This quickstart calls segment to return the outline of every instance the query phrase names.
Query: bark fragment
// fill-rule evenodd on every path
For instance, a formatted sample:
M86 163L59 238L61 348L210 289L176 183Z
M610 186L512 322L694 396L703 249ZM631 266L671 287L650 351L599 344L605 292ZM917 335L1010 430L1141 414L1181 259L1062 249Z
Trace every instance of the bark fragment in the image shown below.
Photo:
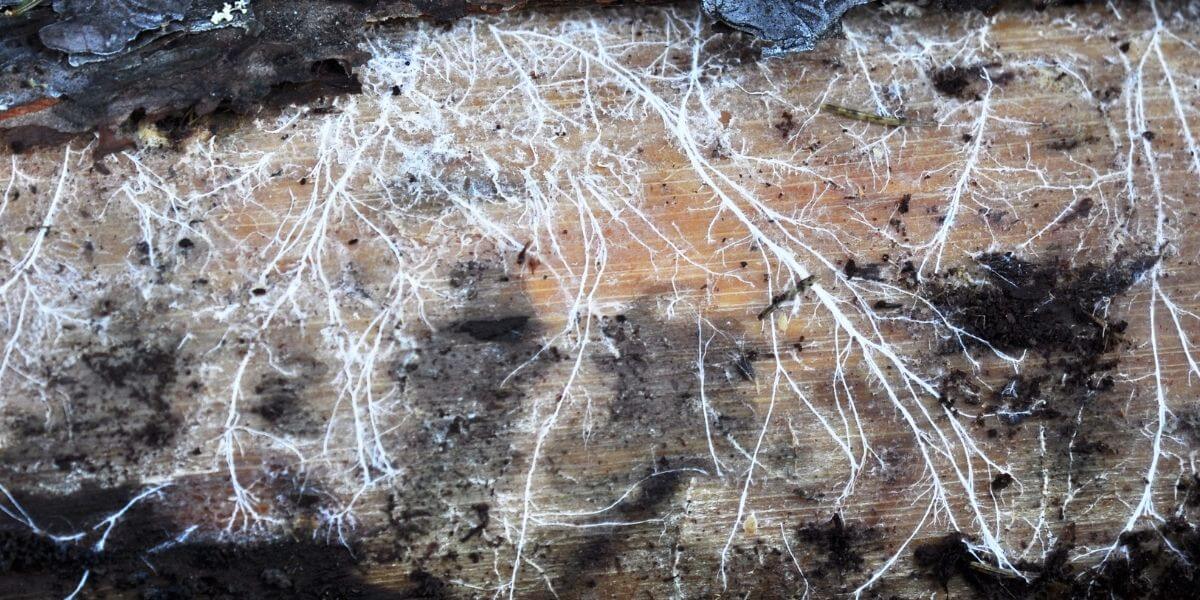
M705 0L703 6L706 12L735 28L752 34L775 45L764 50L764 55L770 56L812 49L818 41L836 31L842 16L851 8L867 3L871 0Z
M370 22L396 18L454 19L473 12L516 9L526 3L522 0L483 3L472 0L407 2L396 0L353 1L293 0L158 0L99 2L92 0L60 0L40 3L22 14L0 15L0 139L14 149L60 142L63 136L102 130L112 134L123 124L143 119L152 122L170 116L201 116L221 109L243 112L263 101L295 102L318 96L358 91L353 70L367 58L359 48L362 34ZM0 6L15 6L14 0L4 0Z
M120 127L169 117L206 115L220 109L243 112L265 101L284 103L359 91L353 71L367 58L358 46L367 27L383 20L425 18L448 21L473 13L510 11L525 7L530 0L232 0L56 0L30 4L15 0L0 0L0 45L0 140L15 150L56 143L69 136L100 130L102 141L100 153L124 146ZM763 51L768 55L811 49L817 41L835 31L844 12L869 0L704 0L706 14L775 44ZM610 4L600 0L574 0L573 5ZM534 4L563 4L536 0Z

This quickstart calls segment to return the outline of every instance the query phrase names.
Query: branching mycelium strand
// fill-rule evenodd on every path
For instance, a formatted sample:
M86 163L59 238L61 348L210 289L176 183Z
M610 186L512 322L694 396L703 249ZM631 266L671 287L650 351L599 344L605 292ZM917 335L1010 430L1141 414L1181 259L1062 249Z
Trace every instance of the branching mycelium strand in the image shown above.
M883 40L861 22L848 25L842 55L850 69L802 100L777 83L779 62L731 72L711 47L716 38L695 12L664 10L655 36L639 37L585 15L465 20L443 37L426 26L371 39L362 97L341 99L323 111L290 110L261 129L291 135L284 147L263 153L207 139L190 142L191 174L212 182L196 192L169 176L149 152L127 152L116 159L130 176L105 197L107 215L129 215L128 237L147 243L147 262L124 276L147 297L157 292L145 282L169 259L163 250L184 233L210 247L203 266L242 273L188 316L187 343L198 348L205 372L221 382L205 400L220 420L203 431L215 470L229 479L227 530L271 529L277 517L261 510L266 456L285 456L304 472L319 472L332 502L319 515L330 538L348 542L373 491L406 479L400 434L415 410L386 371L456 304L437 280L454 256L521 252L537 258L556 288L557 325L503 385L554 347L569 356L552 393L541 391L521 408L520 471L499 495L509 547L497 551L495 581L476 588L515 598L533 573L553 592L553 572L536 564L530 550L542 529L610 528L669 522L671 515L631 521L607 516L650 478L639 479L599 511L551 506L540 488L548 449L559 440L571 410L592 400L585 383L591 353L604 351L597 323L618 301L608 298L616 263L641 252L655 277L672 285L665 313L696 315L696 371L707 468L657 472L650 476L710 475L738 501L720 523L728 529L718 557L722 583L761 486L778 474L766 457L786 411L828 442L840 472L827 508L839 512L890 459L868 424L866 403L881 398L908 435L920 478L913 487L913 513L922 515L899 546L853 590L859 596L886 576L922 531L936 523L972 534L978 559L1025 578L1010 562L1053 540L1044 518L1048 484L1042 466L1038 514L1027 543L1012 544L1017 507L985 491L994 474L1012 470L972 437L971 416L940 405L935 376L909 354L896 329L930 332L954 343L977 372L987 359L1019 372L1025 357L1004 352L953 322L920 291L846 275L839 264L867 236L880 235L912 253L924 279L961 254L960 233L970 214L1014 209L1037 193L1069 198L1047 221L1025 222L1022 249L1033 253L1085 197L1099 197L1102 217L1114 221L1114 186L1156 212L1150 234L1164 256L1177 236L1169 224L1179 205L1160 177L1162 155L1141 133L1149 129L1144 94L1156 67L1194 172L1200 169L1182 77L1173 70L1163 43L1187 44L1159 18L1138 60L1127 63L1123 169L1109 171L1076 160L1064 171L1034 161L1032 149L1001 157L988 145L999 132L1030 125L1008 118L1003 90L983 72L978 102L935 100L921 118L968 137L926 174L940 182L944 206L936 226L911 242L872 223L865 210L833 200L889 192L898 182L892 168L918 150L907 130L846 123L844 163L865 158L863 177L812 158L827 149L798 143L826 125L816 108L827 99L895 115L918 94L902 83L903 73L997 57L990 20L957 39L914 38L902 31ZM0 376L36 380L29 339L49 339L76 316L64 299L87 288L77 273L49 273L50 236L68 201L81 156L68 146L49 202L20 251L12 250L0 297L6 341ZM705 369L713 329L704 325L718 282L755 290L764 304L814 274L816 282L764 319L760 345L771 350L770 383L751 434L718 436L711 426L717 414ZM1165 322L1193 374L1200 376L1187 330L1200 319L1165 288L1161 261L1147 275L1155 417L1146 432L1152 446L1144 490L1131 506L1125 530L1163 515L1154 504L1162 458L1169 456L1170 384L1161 360ZM331 365L322 434L296 437L259 424L246 412L255 377L294 370L282 350L289 336L301 338ZM710 219L706 230L675 222L651 202L643 177L656 160L676 165L693 187L689 213ZM739 101L802 116L785 131L786 150L764 153L725 110ZM801 316L829 334L812 345L831 356L828 395L819 395L800 375L811 363L783 339L789 322ZM757 254L767 275L764 286L722 262L732 253ZM9 191L28 180L13 157L0 216L11 210ZM918 309L900 317L872 308L880 296ZM781 525L782 541L807 589L808 581ZM706 279L703 294L684 288L688 276ZM1065 59L1060 66L1082 85L1087 77ZM796 180L784 202L773 200L779 184ZM33 523L16 505L0 508L18 521ZM1001 236L986 217L981 227L995 240ZM271 190L272 177L299 182Z

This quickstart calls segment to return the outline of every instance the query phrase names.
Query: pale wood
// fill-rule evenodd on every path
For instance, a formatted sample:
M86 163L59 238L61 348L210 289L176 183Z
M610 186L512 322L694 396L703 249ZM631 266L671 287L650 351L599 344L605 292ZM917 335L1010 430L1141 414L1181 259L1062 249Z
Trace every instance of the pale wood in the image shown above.
M71 357L133 342L179 346L177 376L165 393L180 430L167 447L125 464L92 447L94 474L25 458L9 464L4 485L71 492L78 483L177 482L162 502L176 523L224 529L233 506L221 442L232 396L243 406L240 424L286 438L307 456L303 467L287 447L243 430L237 463L242 483L257 481L262 514L277 510L268 473L305 471L330 511L354 502L342 535L362 548L365 581L384 590L407 590L417 569L442 579L452 597L490 596L508 582L522 520L524 487L540 431L569 382L569 395L541 447L530 496L542 512L591 512L628 498L602 515L549 517L527 531L517 597L575 597L799 597L805 589L788 545L817 599L854 590L906 542L926 511L928 487L911 431L852 348L844 367L866 435L878 455L840 504L849 463L822 426L785 383L773 397L772 331L755 317L771 299L763 278L780 267L716 201L658 115L638 104L629 115L599 114L599 132L547 117L544 138L566 130L535 166L508 132L534 113L518 72L554 107L570 114L590 98L603 110L633 102L629 89L594 62L563 59L558 72L515 70L557 46L510 32L553 34L591 19L604 41L645 44L612 51L616 63L639 76L687 72L694 9L627 8L483 17L449 28L394 25L377 33L395 51L462 48L464 55L420 54L406 81L373 80L363 97L338 99L329 112L300 108L192 138L178 148L146 149L105 159L109 177L91 168L81 143L3 160L0 182L12 181L0 234L13 261L43 243L28 280L6 278L6 339L11 339L26 290L40 289L67 320L26 322L4 377L6 422L46 416L62 428L65 395L54 379L88 372ZM1148 5L1091 6L913 18L861 10L846 22L847 35L805 55L758 63L740 36L714 37L701 54L719 62L700 83L713 112L691 99L689 124L712 164L782 215L801 214L817 228L799 233L833 268L888 260L887 277L926 254L896 245L873 226L919 245L933 238L978 133L973 121L986 104L992 112L941 267L971 266L976 252L1012 250L1029 259L1108 264L1119 253L1164 253L1162 270L1113 300L1108 319L1128 321L1113 388L1088 404L1076 437L1104 442L1113 452L1071 457L1073 415L1007 427L961 420L982 449L1020 482L999 495L1002 540L1017 559L1041 515L1046 532L1024 558L1035 562L1073 527L1077 553L1115 543L1142 492L1157 423L1154 369L1158 362L1171 415L1152 497L1158 513L1169 517L1183 501L1175 483L1194 472L1196 398L1188 367L1198 321L1182 312L1176 329L1166 303L1197 311L1196 173L1187 143L1200 129L1196 103L1200 63L1195 25L1160 5L1161 29ZM846 341L810 290L788 320L768 319L783 350L804 339L788 374L841 434L846 389L832 393L838 346ZM370 380L394 474L357 493L362 482L345 394L326 449L323 429L344 385L361 374L337 349L367 334L381 349ZM1014 372L984 350L972 349L979 371L924 326L896 321L884 325L883 338L923 377L935 382L954 368L971 371L977 386L1001 389ZM611 187L606 202L630 201L617 218L590 195L596 231L566 195L528 204L546 174L572 195L568 173L621 184L583 154L592 138L629 155L642 197ZM862 567L820 577L828 553L797 530L824 526L837 511L853 529ZM950 63L986 63L997 84L986 101L938 94L928 72ZM302 427L267 423L252 411L275 364L293 378ZM479 342L454 331L464 320L531 315L529 334L517 342ZM910 544L872 592L916 598L943 591L916 573ZM327 285L302 270L295 298L268 321L270 305L284 297L325 207L335 208L320 246ZM718 478L707 447L697 381L697 310L705 320L707 401L723 416L713 442L724 466ZM816 112L822 101L875 112L872 89L886 108L930 124L893 129ZM255 530L267 537L288 529L339 539L331 521L300 510ZM402 269L428 286L404 300L401 322L373 323ZM491 390L543 345L557 347L503 384L509 395L487 411L469 397L473 383ZM383 114L394 120L402 147L354 156ZM639 504L642 479L665 468L689 468L656 501ZM419 366L442 360L443 380L410 378L433 391L397 387L408 355ZM390 494L399 508L431 509L406 538L386 519ZM846 287L810 254L798 251L824 291L846 300ZM436 177L410 184L404 171L423 148L437 162ZM946 484L960 529L976 535L961 485ZM605 342L617 314L639 329L640 343ZM1143 101L1152 156L1125 119ZM993 515L987 486L997 473L976 458L976 492ZM738 520L745 474L769 411L755 475ZM917 532L914 545L952 529L941 511ZM646 78L646 88L676 107L686 90ZM415 111L437 106L446 124L421 130ZM751 157L811 168L776 177ZM466 431L442 445L431 440L457 415ZM267 243L298 223L305 227L292 249ZM757 351L752 381L738 375L736 355ZM452 284L468 261L481 265L474 287ZM570 528L552 523L597 524L609 521L646 521L622 527ZM1137 95L1129 72L1145 59L1144 93ZM1047 362L1031 350L1022 369L1045 373ZM327 194L349 170L344 186L358 204ZM1086 217L1063 219L1085 196L1093 201ZM153 264L139 265L147 232L153 236ZM488 526L474 534L479 503L488 505ZM490 181L481 154L496 158L499 181ZM475 64L476 75L431 73ZM575 323L588 338L554 336ZM1169 222L1156 234L1160 198ZM733 531L723 582L720 557ZM20 446L20 433L8 431L6 447ZM220 187L241 172L246 186ZM914 55L917 37L936 43ZM633 348L644 361L618 363ZM1154 44L1171 71L1166 81ZM970 593L956 578L951 594Z

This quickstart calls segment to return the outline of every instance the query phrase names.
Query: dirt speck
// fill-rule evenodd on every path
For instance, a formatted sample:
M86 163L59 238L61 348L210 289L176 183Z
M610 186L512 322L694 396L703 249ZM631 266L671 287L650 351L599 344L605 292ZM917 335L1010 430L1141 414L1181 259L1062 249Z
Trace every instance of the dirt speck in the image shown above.
M489 342L515 342L521 339L531 319L528 315L517 315L513 316L483 319L473 319L460 322L454 327L455 331L467 334L475 340Z
M854 258L848 258L845 263L843 271L845 276L849 279L857 278L861 279L877 281L882 280L882 270L885 265L878 263L859 264Z
M321 418L309 409L309 396L313 387L322 380L328 369L324 364L307 357L299 357L289 361L282 373L273 371L263 375L253 388L256 397L249 408L249 412L258 415L280 431L295 435L313 434L321 429Z
M999 64L974 64L965 66L957 65L949 65L930 71L929 76L934 88L942 95L965 100L979 100L989 81L995 85L1003 85L1013 80L1013 73L1001 70Z
M797 126L793 113L789 111L783 111L780 120L776 122L773 126L779 133L782 139L786 140L790 138L792 133L796 130Z
M847 574L861 570L864 564L864 559L859 548L875 534L875 528L852 524L848 525L840 514L835 513L827 523L809 523L799 529L798 538L824 557L819 569L813 572L814 576L820 578L832 575L840 578Z

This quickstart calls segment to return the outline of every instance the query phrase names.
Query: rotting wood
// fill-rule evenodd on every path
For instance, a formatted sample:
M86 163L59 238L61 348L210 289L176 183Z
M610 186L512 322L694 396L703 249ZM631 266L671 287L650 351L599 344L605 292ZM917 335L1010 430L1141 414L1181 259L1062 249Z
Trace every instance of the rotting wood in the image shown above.
M21 551L0 576L0 593L11 597L191 595L417 597L836 597L840 595L994 597L1186 597L1196 589L1197 506L1196 285L1197 110L1189 90L1200 75L1196 22L1180 5L1120 3L911 19L897 8L852 12L843 35L808 54L764 63L743 36L709 28L694 7L472 17L448 28L400 22L374 32L358 95L259 117L164 144L149 127L136 148L109 156L99 173L81 141L3 160L2 384L4 541ZM938 126L890 129L820 113L822 102L931 119ZM818 274L813 286L760 322L761 308L802 276Z

